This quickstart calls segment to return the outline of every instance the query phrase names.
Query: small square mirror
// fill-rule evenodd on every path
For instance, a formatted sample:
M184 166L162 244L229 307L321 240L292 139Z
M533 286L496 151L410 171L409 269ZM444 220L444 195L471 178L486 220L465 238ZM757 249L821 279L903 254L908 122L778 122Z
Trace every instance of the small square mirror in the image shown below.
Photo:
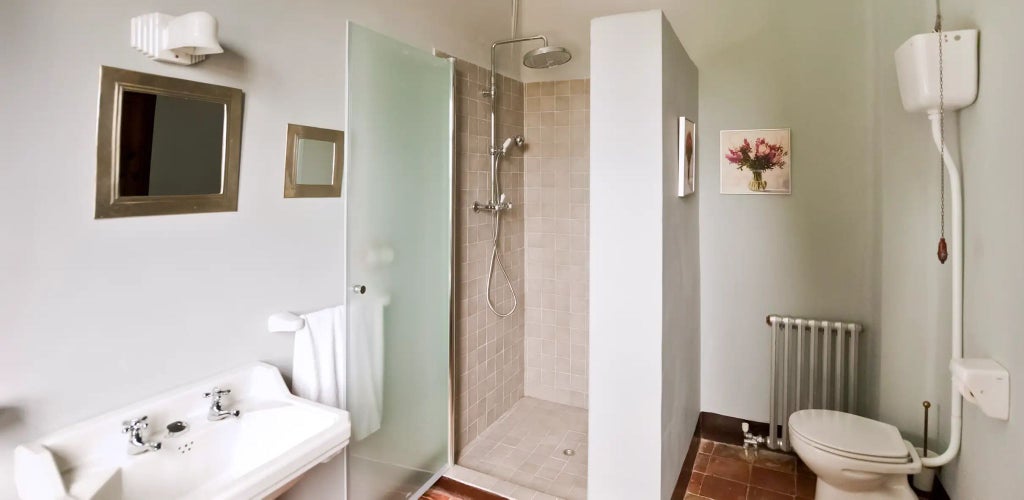
M284 194L286 198L307 197L340 197L343 168L344 131L289 124L287 134L288 138Z

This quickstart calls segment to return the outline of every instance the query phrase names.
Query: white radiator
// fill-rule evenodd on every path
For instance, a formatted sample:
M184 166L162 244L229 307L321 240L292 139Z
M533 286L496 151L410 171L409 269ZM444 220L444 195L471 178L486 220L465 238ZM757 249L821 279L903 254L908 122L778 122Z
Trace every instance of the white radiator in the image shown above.
M771 315L766 320L771 329L770 398L769 434L766 442L769 448L790 451L788 419L791 414L802 409L830 409L853 413L857 412L857 371L858 341L862 326L855 323L799 318Z

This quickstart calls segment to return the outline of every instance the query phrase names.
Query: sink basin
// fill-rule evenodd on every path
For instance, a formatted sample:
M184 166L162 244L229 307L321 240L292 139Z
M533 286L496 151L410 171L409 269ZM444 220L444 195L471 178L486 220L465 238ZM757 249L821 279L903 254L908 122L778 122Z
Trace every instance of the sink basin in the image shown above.
M349 444L350 424L348 412L292 396L287 389L277 368L264 363L255 363L72 426L15 449L15 480L22 499L86 499L107 500L130 499L230 499L274 497L287 488L307 470L338 455ZM121 422L146 415L150 426L143 432L144 440L161 442L161 449L137 455L127 454L128 436L121 433ZM241 410L241 416L218 421L206 420L210 401L202 396L214 386L233 391L224 399L224 408ZM188 425L187 431L169 436L165 425L179 420Z

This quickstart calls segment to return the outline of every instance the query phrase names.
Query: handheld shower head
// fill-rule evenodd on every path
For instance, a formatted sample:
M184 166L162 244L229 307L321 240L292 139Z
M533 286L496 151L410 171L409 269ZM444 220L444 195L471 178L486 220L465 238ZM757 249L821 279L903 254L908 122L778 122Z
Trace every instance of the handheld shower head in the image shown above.
M501 153L503 156L506 155L508 150L514 142L515 145L520 147L524 145L525 141L524 137L521 135L515 135L517 136L506 138L501 147Z

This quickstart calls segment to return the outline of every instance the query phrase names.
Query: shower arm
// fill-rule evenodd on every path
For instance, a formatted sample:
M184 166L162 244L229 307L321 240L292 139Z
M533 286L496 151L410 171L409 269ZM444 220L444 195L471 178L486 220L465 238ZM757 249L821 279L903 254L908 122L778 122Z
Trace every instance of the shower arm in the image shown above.
M933 139L943 159L950 182L950 189L952 197L952 240L951 251L953 255L952 270L952 360L963 359L963 267L964 263L963 244L963 194L960 170L942 140L940 127L942 118L941 112L929 112ZM939 467L948 463L958 454L961 442L963 398L954 379L951 383L951 411L949 443L947 448L940 456L928 457L926 449L921 459L922 465L929 467Z
M497 148L496 101L497 97L495 51L498 46L536 40L542 40L546 47L548 43L547 38L541 35L495 41L491 46L490 55L490 70L488 88L483 94L490 99L490 132L489 153L490 159L491 193L490 206L500 209L500 193L497 168L500 152Z
M496 48L501 45L517 43L536 40L541 40L544 42L544 46L548 46L548 39L543 35L539 35L535 36L523 37L497 41L492 44L490 52L490 74L488 90L492 99L494 99L496 94L496 90L495 75L496 71L495 52Z

